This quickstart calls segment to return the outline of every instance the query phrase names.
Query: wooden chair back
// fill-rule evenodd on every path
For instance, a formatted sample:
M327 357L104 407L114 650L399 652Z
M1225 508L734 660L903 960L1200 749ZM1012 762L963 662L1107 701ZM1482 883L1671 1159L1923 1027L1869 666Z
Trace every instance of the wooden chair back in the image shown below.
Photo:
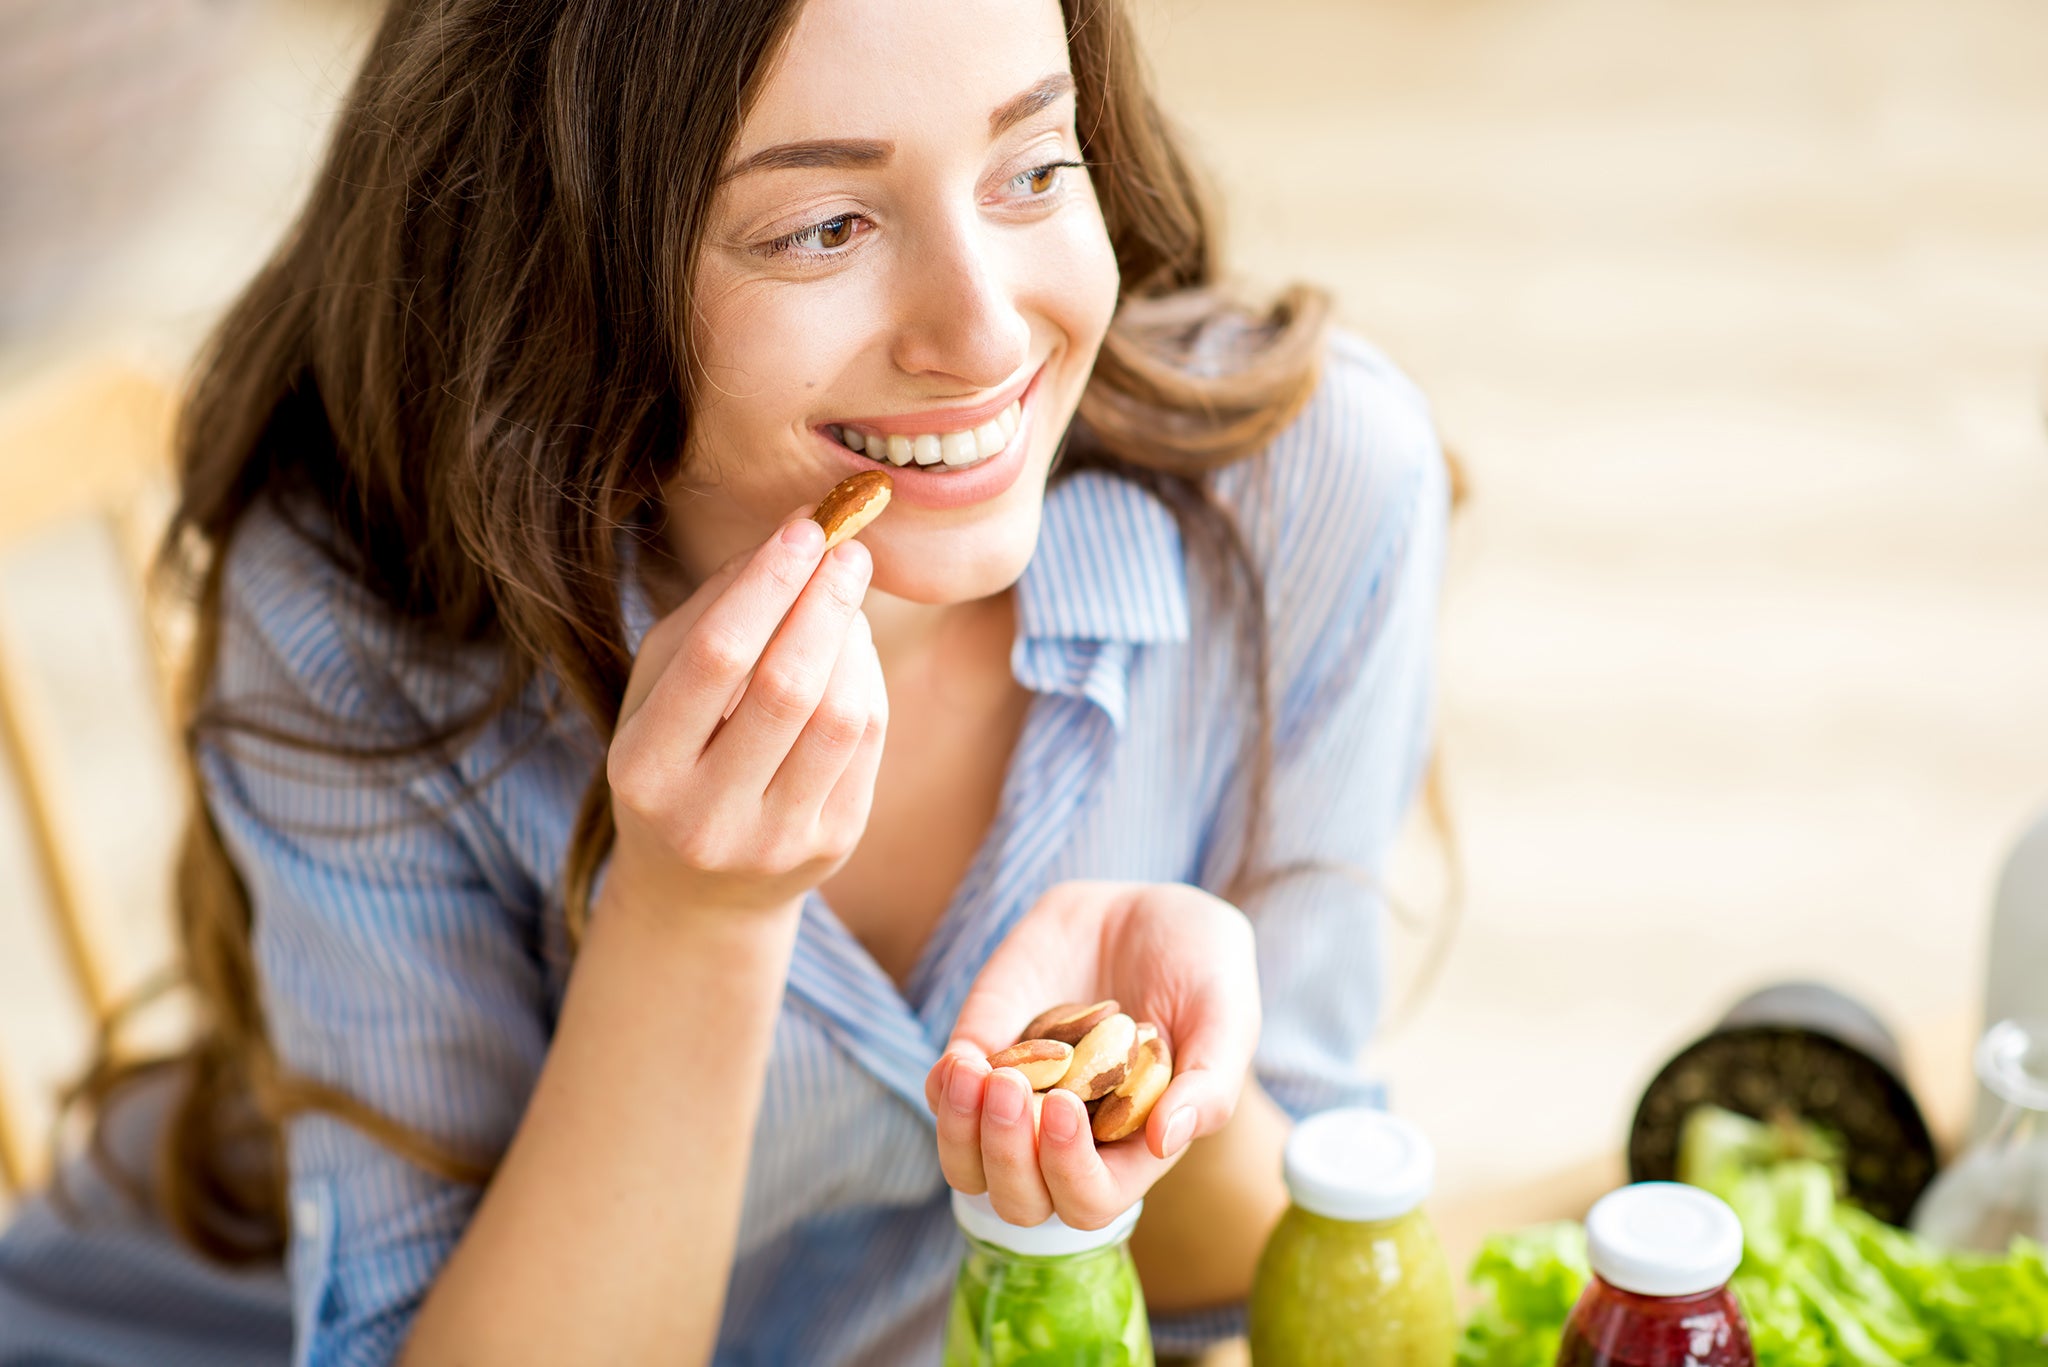
M67 369L64 373L0 390L0 555L65 524L99 525L118 551L127 618L145 638L140 647L151 666L155 720L169 727L169 665L146 611L146 576L169 487L169 450L174 401L168 385L138 366L109 362ZM66 748L52 730L50 698L0 603L0 783L11 784L23 827L18 847L41 894L32 905L0 905L0 924L15 921L13 942L48 946L67 981L62 993L76 1004L85 1035L76 1052L111 1020L121 999L144 972L120 934L123 919L110 904L104 877L82 825L88 821L66 772ZM17 1194L46 1177L53 1080L34 1072L4 1046L23 1023L0 1010L0 1195ZM21 1009L47 1011L50 967L17 962L36 990L27 993L18 979L13 992ZM31 592L65 592L69 586L37 582ZM9 989L0 980L0 1008Z

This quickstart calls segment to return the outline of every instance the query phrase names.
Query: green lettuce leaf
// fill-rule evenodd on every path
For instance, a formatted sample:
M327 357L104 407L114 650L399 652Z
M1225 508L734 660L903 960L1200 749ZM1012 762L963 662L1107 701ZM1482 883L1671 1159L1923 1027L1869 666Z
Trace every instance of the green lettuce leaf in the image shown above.
M1759 1367L2048 1367L2048 1257L2041 1246L2021 1238L2004 1256L1943 1251L1840 1200L1833 1155L1785 1159L1782 1137L1762 1136L1755 1122L1732 1116L1695 1129L1707 1140L1690 1172L1729 1203L1743 1223L1746 1253L1732 1284L1749 1325ZM1583 1229L1565 1222L1489 1238L1469 1272L1484 1300L1465 1326L1459 1367L1552 1367L1570 1308L1588 1278ZM1809 1153L1826 1147L1802 1141Z
M1465 1326L1457 1360L1458 1367L1553 1367L1568 1314L1589 1279L1584 1228L1575 1222L1558 1222L1488 1238L1472 1267L1468 1279L1485 1293L1485 1300Z

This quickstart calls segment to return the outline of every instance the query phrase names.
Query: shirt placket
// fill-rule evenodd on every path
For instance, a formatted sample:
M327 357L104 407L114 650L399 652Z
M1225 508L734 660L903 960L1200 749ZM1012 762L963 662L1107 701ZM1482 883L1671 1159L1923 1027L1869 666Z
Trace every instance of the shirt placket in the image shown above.
M1084 817L1114 752L1129 650L1119 645L1073 643L1085 647L1077 666L1036 681L1073 690L1040 694L1034 701L1011 764L992 831L910 980L908 999L815 893L808 899L791 966L789 989L822 1014L828 1030L848 1055L929 1121L924 1087L981 964L1044 890L1045 872Z
M1035 730L1029 730L1003 799L995 860L972 898L943 927L912 985L921 991L920 1019L935 1049L943 1049L974 980L992 953L1049 887L1048 871L1089 813L1115 755L1133 646L1115 642L1061 642L1052 654L1053 669L1028 681L1049 690L1034 708Z

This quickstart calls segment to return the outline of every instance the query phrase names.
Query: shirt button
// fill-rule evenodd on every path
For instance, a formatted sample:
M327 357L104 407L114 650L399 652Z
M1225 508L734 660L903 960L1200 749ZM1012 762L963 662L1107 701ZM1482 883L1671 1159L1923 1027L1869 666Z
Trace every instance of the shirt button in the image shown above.
M305 1238L318 1237L320 1222L320 1210L316 1202L309 1197L302 1197L293 1204L293 1212L295 1231L299 1237Z

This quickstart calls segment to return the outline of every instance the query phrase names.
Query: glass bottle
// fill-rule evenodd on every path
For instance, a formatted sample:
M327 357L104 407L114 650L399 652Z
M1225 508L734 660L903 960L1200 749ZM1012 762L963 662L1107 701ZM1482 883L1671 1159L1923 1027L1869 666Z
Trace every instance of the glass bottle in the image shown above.
M1361 1108L1326 1111L1297 1124L1285 1148L1284 1171L1292 1202L1261 1253L1250 1298L1248 1326L1253 1367L1448 1367L1455 1356L1458 1326L1450 1267L1423 1207L1434 1181L1433 1151L1416 1127L1382 1112Z
M1991 1128L1934 1181L1914 1208L1912 1230L1940 1247L2004 1254L2016 1235L2048 1241L2048 1019L2004 1020L1990 1028L1979 1042L1975 1057L1976 1075L2004 1109Z
M1154 1367L1149 1325L1128 1239L1142 1209L1142 1201L1100 1231L1073 1230L1055 1216L1033 1228L1010 1225L996 1215L988 1197L952 1194L954 1216L967 1241L949 1313L943 1367Z
M1603 1197L1587 1216L1588 1259L1594 1275L1572 1310L1560 1346L1556 1367L1754 1367L1755 1359L1746 1323L1728 1282L1743 1258L1743 1234L1736 1214L1723 1200L1703 1190L1676 1183L1648 1182L1624 1187Z

